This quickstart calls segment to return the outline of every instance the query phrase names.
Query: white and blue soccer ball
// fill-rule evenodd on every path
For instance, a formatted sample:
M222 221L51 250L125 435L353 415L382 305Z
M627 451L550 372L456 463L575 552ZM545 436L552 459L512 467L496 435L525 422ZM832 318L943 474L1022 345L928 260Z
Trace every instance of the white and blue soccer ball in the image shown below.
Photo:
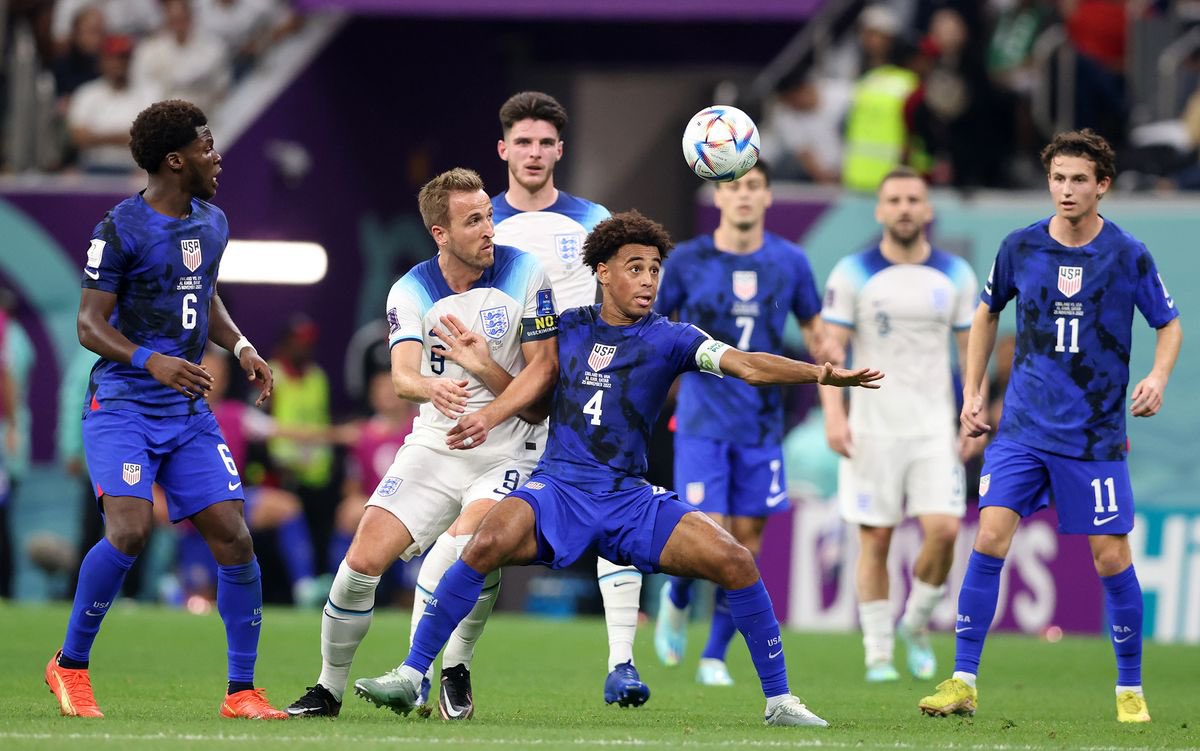
M695 114L690 120L683 135L682 146L687 165L697 176L709 181L722 182L737 180L748 172L758 161L760 150L760 137L755 123L745 112L732 106L722 105L712 105Z

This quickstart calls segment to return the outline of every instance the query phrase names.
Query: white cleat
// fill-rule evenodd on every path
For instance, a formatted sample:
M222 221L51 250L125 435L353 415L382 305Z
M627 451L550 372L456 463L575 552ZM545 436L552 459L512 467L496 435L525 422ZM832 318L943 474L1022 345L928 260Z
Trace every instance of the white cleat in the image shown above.
M701 658L698 668L696 680L699 684L707 686L731 686L735 684L729 673L725 662L714 658Z
M791 726L827 727L828 723L824 720L810 711L797 697L789 695L764 716L764 725Z

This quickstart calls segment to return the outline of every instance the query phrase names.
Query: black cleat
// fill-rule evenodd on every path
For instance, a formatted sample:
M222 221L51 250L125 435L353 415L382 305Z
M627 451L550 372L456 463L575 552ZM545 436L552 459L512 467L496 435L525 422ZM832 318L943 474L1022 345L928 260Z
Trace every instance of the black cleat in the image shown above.
M301 697L286 708L287 714L292 717L338 717L342 706L324 686L318 684L306 689L306 694Z
M463 664L449 668L443 668L441 675L441 683L438 706L441 717L448 721L466 720L473 717L474 709L469 670Z

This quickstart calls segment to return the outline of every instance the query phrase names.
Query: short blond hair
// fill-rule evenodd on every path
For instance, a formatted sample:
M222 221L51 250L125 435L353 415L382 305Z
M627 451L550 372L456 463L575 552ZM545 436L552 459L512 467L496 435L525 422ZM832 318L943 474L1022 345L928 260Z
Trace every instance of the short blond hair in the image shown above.
M421 188L418 198L419 210L424 224L430 232L435 225L446 227L449 223L449 202L451 193L462 192L474 193L484 189L484 184L479 174L470 169L458 167L442 173L432 179Z

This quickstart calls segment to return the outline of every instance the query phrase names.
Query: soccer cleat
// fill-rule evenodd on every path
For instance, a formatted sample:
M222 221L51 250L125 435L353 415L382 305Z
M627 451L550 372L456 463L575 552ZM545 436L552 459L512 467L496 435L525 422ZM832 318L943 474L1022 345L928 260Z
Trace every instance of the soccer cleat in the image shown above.
M1118 721L1124 723L1144 723L1152 721L1143 695L1131 690L1121 692L1116 698L1117 714Z
M918 705L921 712L927 715L944 717L953 714L974 715L977 707L977 690L960 679L950 678L937 685L935 694L922 698Z
M764 721L765 725L788 726L828 727L827 722L809 710L797 697L789 695L764 715Z
M660 599L655 628L655 648L660 661L667 666L675 666L679 664L686 650L688 611L675 606L670 597L669 591L670 585L666 584L660 588Z
M450 668L443 667L441 675L438 708L441 716L444 720L451 721L472 719L474 711L473 697L470 679L470 670L461 664Z
M104 716L96 704L87 669L69 669L60 667L57 662L61 650L50 659L45 669L44 679L47 685L58 701L61 715L68 716L101 718Z
M286 711L289 716L296 717L328 717L333 718L339 716L342 704L325 687L319 684L306 688L306 694L301 697L287 707Z
M937 664L930 642L929 632L925 630L917 632L911 631L901 622L897 628L897 634L906 645L907 666L914 678L921 680L930 680L935 676Z
M387 707L398 714L407 715L416 707L420 692L419 686L413 684L403 672L400 666L379 677L355 680L355 694L379 707Z
M865 675L865 680L869 683L885 683L898 681L900 677L898 672L891 662L885 662L868 666Z
M708 686L731 686L735 683L728 671L724 661L713 658L701 658L698 668L696 679L697 683Z
M267 719L272 720L286 719L290 716L287 712L273 708L268 702L264 689L260 688L240 691L227 695L222 703L220 710L221 716L228 718L239 718L259 720Z
M617 703L621 707L638 707L645 703L650 698L650 691L647 685L641 681L637 670L633 665L631 660L617 665L607 676L604 689L604 699L607 704Z

